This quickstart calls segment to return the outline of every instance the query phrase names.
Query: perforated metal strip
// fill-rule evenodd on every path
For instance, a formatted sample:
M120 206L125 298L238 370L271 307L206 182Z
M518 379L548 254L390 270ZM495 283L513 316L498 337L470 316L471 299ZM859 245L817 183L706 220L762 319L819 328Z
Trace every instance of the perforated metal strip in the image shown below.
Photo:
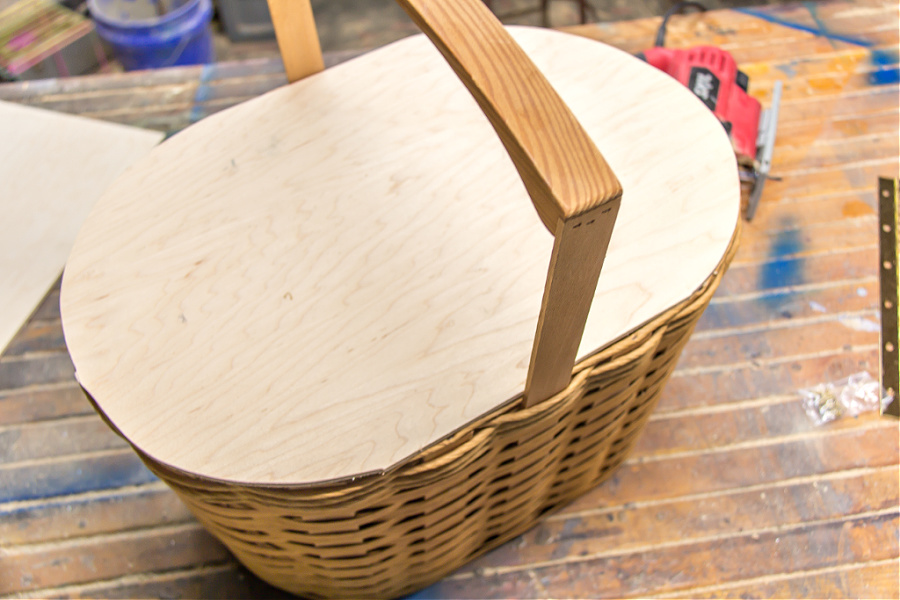
M884 410L884 414L900 417L900 341L898 331L898 298L900 286L898 282L898 238L897 234L898 214L898 179L879 178L879 195L880 275L882 331L881 340L881 357L882 385L894 399Z

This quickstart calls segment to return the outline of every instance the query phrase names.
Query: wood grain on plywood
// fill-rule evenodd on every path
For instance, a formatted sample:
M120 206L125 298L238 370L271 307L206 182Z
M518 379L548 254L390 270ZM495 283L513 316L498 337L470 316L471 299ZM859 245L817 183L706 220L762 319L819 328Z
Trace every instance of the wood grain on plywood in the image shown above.
M404 40L210 118L162 145L100 200L98 216L82 231L65 277L61 299L67 340L82 382L107 415L132 442L162 462L220 478L274 483L316 481L384 469L522 392L553 240L535 213L514 168L484 116L424 36ZM732 151L718 123L682 87L634 58L591 41L547 31L516 28L513 33L602 150L627 191L578 355L589 354L690 294L718 264L737 220L737 188Z

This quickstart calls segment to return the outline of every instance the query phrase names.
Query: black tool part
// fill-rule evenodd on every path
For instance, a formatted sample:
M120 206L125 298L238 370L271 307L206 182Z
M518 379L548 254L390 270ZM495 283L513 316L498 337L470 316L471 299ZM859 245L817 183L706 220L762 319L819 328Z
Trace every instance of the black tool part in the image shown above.
M686 0L677 3L670 8L665 14L658 30L655 42L655 47L663 47L665 44L665 38L668 21L672 15L682 13L687 8L693 8L701 12L706 12L706 7L698 2L690 0Z

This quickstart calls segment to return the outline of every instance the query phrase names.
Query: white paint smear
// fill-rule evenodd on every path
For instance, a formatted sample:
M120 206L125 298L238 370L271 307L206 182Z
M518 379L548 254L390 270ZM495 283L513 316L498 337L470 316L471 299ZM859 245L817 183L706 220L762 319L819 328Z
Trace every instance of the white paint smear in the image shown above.
M827 309L821 304L810 300L809 304L810 308L814 311L818 312L823 313L827 312Z
M838 319L842 324L857 331L870 332L880 332L880 324L874 321L860 317L845 317Z

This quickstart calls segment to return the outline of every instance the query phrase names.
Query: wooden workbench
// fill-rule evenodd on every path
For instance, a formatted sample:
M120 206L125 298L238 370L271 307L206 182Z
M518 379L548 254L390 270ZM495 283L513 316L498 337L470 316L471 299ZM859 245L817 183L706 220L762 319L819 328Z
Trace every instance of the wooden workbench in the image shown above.
M731 51L751 79L751 91L767 105L774 80L785 84L773 171L754 222L746 225L739 253L701 322L633 455L610 480L521 536L416 596L423 597L614 597L637 596L720 597L898 597L898 426L871 413L817 428L803 412L794 390L863 370L878 374L878 270L876 200L877 175L898 175L898 3L886 2L809 4L747 12L719 11L673 19L667 36L670 47L712 42ZM54 287L0 358L0 594L48 597L273 597L281 595L242 569L95 414L74 381L59 322L58 287ZM271 60L1 85L0 99L174 132L206 115L285 83L279 60ZM585 27L574 30L634 52L651 45L659 18Z

